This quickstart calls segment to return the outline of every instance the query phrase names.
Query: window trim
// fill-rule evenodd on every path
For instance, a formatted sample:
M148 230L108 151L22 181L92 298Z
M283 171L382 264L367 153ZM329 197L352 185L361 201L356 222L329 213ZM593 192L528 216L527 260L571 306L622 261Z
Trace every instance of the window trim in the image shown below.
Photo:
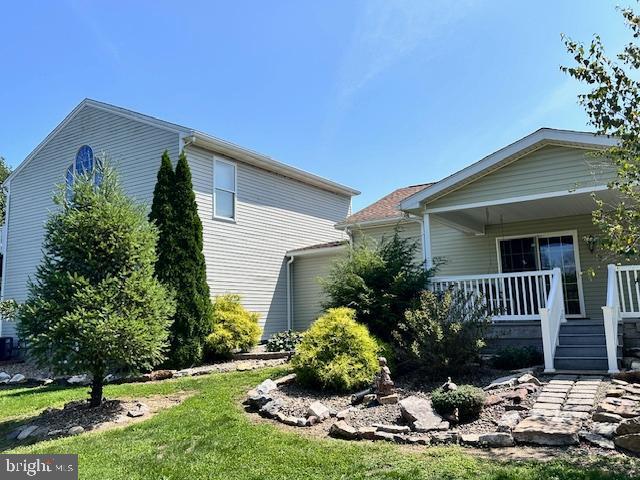
M583 288L581 264L580 259L580 246L578 242L578 233L577 229L569 230L544 232L525 234L507 236L495 237L495 241L498 269L498 273L503 273L502 268L502 260L500 250L500 241L522 238L534 238L536 247L536 269L540 271L540 259L539 238L544 238L562 236L573 236L573 242L574 252L580 307L581 311L580 314L567 314L566 318L584 318L586 315L585 301Z
M232 223L236 223L237 219L237 193L238 189L237 180L237 163L218 156L213 155L213 161L212 178L213 182L212 189L213 187L212 196L212 213L213 219ZM234 176L233 180L234 184L234 190L229 190L225 188L220 188L216 187L216 164L219 162L229 165L233 168ZM216 191L219 190L232 194L233 202L232 206L233 210L233 217L220 216L216 214L216 204L217 198Z

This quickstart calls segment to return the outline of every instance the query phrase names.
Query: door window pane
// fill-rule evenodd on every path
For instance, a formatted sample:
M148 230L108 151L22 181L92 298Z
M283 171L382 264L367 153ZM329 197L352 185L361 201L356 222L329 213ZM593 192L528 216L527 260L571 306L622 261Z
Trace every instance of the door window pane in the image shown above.
M578 274L576 266L574 244L573 236L568 235L564 236L550 237L543 237L539 238L540 257L541 269L546 270L550 270L554 268L560 268L562 273L565 303L565 313L571 315L578 315L581 313L579 297L578 278Z

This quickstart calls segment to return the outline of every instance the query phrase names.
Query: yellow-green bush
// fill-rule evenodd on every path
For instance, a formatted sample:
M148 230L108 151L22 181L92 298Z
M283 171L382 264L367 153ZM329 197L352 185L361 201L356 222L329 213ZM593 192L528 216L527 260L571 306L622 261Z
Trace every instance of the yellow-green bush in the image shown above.
M259 314L248 311L240 304L240 295L228 294L217 297L213 305L213 313L212 330L205 340L205 348L208 356L230 356L235 350L248 351L260 341L261 330L258 324Z
M346 391L365 386L371 382L378 368L377 355L380 348L365 326L355 322L355 310L342 307L330 309L316 320L305 334L292 360L292 364L300 382L310 386L333 390Z

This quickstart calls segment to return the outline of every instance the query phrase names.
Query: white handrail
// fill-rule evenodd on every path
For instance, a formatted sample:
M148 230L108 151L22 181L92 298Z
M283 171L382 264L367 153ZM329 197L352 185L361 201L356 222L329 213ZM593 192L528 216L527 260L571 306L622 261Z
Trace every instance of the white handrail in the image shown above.
M631 305L633 305L631 294L632 290L630 282L629 272L633 271L636 279L634 291L637 287L637 271L640 266L627 266L623 267L610 264L607 268L608 273L606 305L602 307L604 323L605 334L608 365L608 373L615 373L619 372L617 359L618 341L618 324L622 320L620 299L622 298L622 304L624 310L625 306L623 287L625 278ZM640 299L640 294L635 298ZM623 278L622 272L626 273Z
M555 372L554 362L555 352L559 337L560 324L566 322L561 270L558 268L553 268L553 277L546 307L540 309L540 314L544 356L545 368L545 372Z
M553 275L553 270L539 271L451 276L436 276L431 279L431 288L435 291L444 291L452 288L459 289L467 293L476 293L480 295L487 308L487 313L495 320L540 320L540 309L546 306Z

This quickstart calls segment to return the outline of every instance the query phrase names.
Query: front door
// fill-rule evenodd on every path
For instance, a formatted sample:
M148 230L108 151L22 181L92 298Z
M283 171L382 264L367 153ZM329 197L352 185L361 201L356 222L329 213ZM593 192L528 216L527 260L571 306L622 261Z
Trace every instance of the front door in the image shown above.
M559 234L540 234L521 237L498 239L498 246L500 258L500 272L505 273L541 270L550 270L557 267L561 270L564 290L565 312L567 316L577 317L584 316L584 306L579 275L579 267L576 232L564 232Z

